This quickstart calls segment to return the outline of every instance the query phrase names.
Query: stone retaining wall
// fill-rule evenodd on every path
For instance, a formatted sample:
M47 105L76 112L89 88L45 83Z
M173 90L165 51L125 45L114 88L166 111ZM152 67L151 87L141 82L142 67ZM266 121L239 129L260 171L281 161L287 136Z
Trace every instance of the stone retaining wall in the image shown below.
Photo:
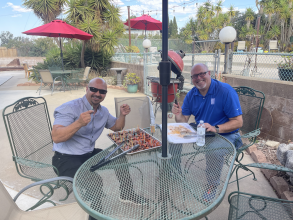
M278 141L282 143L286 143L293 138L293 82L275 80L271 80L259 78L245 77L241 76L225 75L227 83L234 87L241 86L247 86L257 90L262 91L265 95L265 101L261 119L260 123L261 131L260 137L266 139Z

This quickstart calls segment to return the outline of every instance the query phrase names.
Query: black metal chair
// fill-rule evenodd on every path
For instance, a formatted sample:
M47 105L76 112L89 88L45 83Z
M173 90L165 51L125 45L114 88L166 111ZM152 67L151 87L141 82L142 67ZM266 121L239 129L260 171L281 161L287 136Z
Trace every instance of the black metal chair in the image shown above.
M230 206L228 219L231 220L239 219L260 220L274 220L278 219L287 220L293 220L293 201L291 201L275 198L268 197L264 196L241 192L239 191L235 191L229 194L228 199ZM254 163L246 165L248 167L254 167L258 168L274 170L286 172L293 172L293 170L281 166L270 164L266 164ZM241 168L237 164L236 169Z
M241 161L243 159L244 155L243 151L254 144L258 135L260 134L260 130L259 125L261 117L263 107L265 99L264 93L248 87L234 87L238 95L242 111L243 125L241 129L240 128L241 138L243 145L237 150L236 161L239 167L247 171L250 171L251 173L239 179L239 180L248 176L252 174L256 180L254 173L250 169L245 166L247 165L242 164ZM232 172L231 177L236 169L236 165ZM236 140L235 145L240 140Z
M58 169L52 165L53 150L53 142L51 136L52 127L46 101L43 97L27 97L21 99L10 105L4 108L2 114L12 152L12 157L19 175L25 178L31 179L33 181L39 181L57 177ZM58 191L58 196L64 196L60 201L66 200L72 191L72 183L65 181L54 181L53 183L45 184L40 187L40 190L43 195L43 199L55 205L55 203L49 199L53 194L55 189L62 188L65 190L65 196L63 192ZM49 188L49 193L44 193L42 186L45 186Z

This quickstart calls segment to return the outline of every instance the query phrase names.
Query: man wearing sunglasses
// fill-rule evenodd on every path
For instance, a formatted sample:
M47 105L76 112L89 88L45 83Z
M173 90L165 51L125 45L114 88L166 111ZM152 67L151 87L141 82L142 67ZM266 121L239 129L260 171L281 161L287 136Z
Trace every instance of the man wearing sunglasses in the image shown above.
M191 79L194 86L187 94L181 107L179 103L177 104L174 103L172 109L172 113L175 114L175 118L176 122L180 122L187 123L191 115L194 115L195 121L198 122L202 119L205 123L205 126L207 131L219 133L229 140L237 149L242 146L242 142L240 138L239 129L243 126L242 112L238 96L235 90L228 84L220 82L211 78L211 74L206 65L200 63L193 66L191 70ZM207 193L203 197L208 200L214 197L216 188L219 184L218 181L220 177L216 178L208 175L211 174L215 174L215 169L219 169L218 176L220 174L223 163L225 152L211 151L208 156L215 164L207 163L207 178L208 182L213 182L214 187L211 189L207 189ZM216 148L216 145L211 145L210 148Z
M107 93L107 84L102 78L95 78L91 80L86 88L86 94L81 98L73 100L63 104L55 109L54 114L55 119L52 131L53 146L53 150L55 153L52 159L52 164L59 170L59 176L68 176L73 178L79 167L89 158L102 151L103 150L95 147L95 143L105 128L115 131L119 131L124 128L126 116L130 113L131 110L128 104L123 104L120 108L120 116L117 118L111 115L106 107L102 106L101 103L105 98ZM141 196L133 196L130 198L125 198L124 189L133 190L133 187L129 172L118 168L115 171L117 177L120 183L120 200L127 202L131 202L140 205L144 202ZM123 175L130 177L126 184L123 181ZM99 178L100 183L102 186L102 178Z

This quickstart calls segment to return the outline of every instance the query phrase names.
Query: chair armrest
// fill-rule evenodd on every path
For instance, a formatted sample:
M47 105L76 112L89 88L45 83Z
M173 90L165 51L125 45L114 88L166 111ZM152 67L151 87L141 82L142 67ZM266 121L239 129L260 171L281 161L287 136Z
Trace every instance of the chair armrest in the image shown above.
M255 139L260 133L260 129L261 128L257 129L248 133L245 134L238 138L235 142L236 143L237 143L239 139L243 138L247 138L249 139L253 138L254 139L247 144L241 147L237 150L238 153L241 152L249 147L253 144L255 143Z
M269 197L258 195L247 193L238 191L235 191L231 192L228 196L228 201L231 205L231 198L234 194L238 194L238 196L239 198L239 195L243 195L250 196L252 198L265 200L269 201L278 202L293 203L293 201L281 199ZM235 205L234 207L236 208Z
M254 163L250 164L244 165L248 167L252 167L264 169L274 170L278 171L289 172L293 173L293 170L283 166L273 164L265 163Z
M13 157L13 161L14 161L18 164L24 166L36 168L45 168L52 167L57 174L59 175L59 172L56 167L50 164L43 163L35 161L22 158L21 158L14 156Z
M13 160L18 164L25 166L37 168L42 168L53 167L55 167L50 164L46 164L44 163L38 162L31 160L26 159L13 156Z
M33 183L27 186L18 192L18 193L14 198L13 200L16 201L19 196L25 191L30 188L35 186L40 185L51 182L62 180L66 180L72 182L73 182L73 178L64 176L60 176L62 177L57 177L53 178L40 181Z

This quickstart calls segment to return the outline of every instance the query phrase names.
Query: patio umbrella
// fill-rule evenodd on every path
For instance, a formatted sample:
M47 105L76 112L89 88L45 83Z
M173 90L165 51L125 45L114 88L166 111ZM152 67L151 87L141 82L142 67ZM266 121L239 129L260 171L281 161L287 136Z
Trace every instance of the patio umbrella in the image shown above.
M162 22L151 17L152 16L146 15L145 14L141 16L136 18L130 19L130 27L136 29L145 30L145 37L146 35L146 30L162 30ZM123 24L128 25L128 21Z
M61 44L61 37L68 38L74 38L82 40L88 40L92 38L94 36L87 33L72 26L61 20L54 20L51 22L46 24L30 30L23 32L24 34L31 35L43 36L52 37L59 37L60 41L61 56L62 62L62 67L64 71L63 60L63 56Z

